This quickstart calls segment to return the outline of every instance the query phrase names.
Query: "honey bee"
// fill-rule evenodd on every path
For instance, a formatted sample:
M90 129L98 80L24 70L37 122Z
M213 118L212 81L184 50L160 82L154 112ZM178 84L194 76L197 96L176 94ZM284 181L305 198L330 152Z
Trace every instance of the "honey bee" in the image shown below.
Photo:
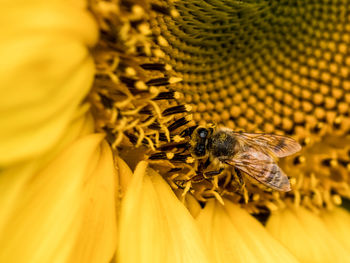
M247 175L253 178L264 185L275 190L286 192L291 190L290 183L286 175L277 164L277 158L289 156L301 150L300 144L293 139L285 136L270 134L235 132L228 128L207 128L199 126L192 133L190 140L190 152L193 157L197 159L203 159L207 158L207 167L210 163L219 162L221 168L227 165L233 166L238 173L242 172Z

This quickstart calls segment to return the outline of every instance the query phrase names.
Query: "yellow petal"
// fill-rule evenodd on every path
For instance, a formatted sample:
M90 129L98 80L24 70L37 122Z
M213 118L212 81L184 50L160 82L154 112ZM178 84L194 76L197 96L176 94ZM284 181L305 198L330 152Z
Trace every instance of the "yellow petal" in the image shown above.
M350 250L350 213L346 210L342 208L336 208L332 211L328 211L321 213L321 217L327 228L337 240L339 240L349 252Z
M116 179L117 186L118 185L115 198L116 202L117 219L119 222L120 212L120 203L123 197L124 197L129 184L131 182L132 176L132 172L128 165L125 162L125 161L118 156L115 157L116 170L117 174Z
M208 248L211 252L213 258L213 262L217 263L226 262L297 262L295 258L265 230L261 224L244 210L233 204L226 199L224 207L217 201L211 200L206 205L198 217L197 220Z
M103 136L97 134L87 136L77 141L63 152L44 169L32 176L29 172L32 168L30 164L24 166L2 171L0 178L0 204L2 208L0 212L0 262L66 262L70 259L76 263L79 258L86 262L107 262L113 255L115 244L114 236L116 235L114 207L114 198L113 167L111 153L106 144L100 145Z
M197 217L200 213L202 209L201 208L199 203L192 194L187 194L185 198L185 200L186 206L191 214L194 218L198 218Z
M2 4L8 4L6 5L13 4L11 5L15 4L19 6L20 6L29 2L32 4L48 3L48 1L44 0L2 0ZM82 8L87 6L87 1L85 0L51 0L50 3L63 3L67 5L74 5L77 7L78 7Z
M75 245L72 249L70 260L72 263L77 262L109 262L116 249L116 243L117 235L116 228L115 191L115 181L112 154L109 146L106 142L102 142L100 153L100 158L93 171L90 172L89 177L84 179L89 183L84 186L83 192L81 197L83 201L82 208L82 214L83 218L78 235L76 240Z
M86 135L94 133L95 127L94 120L89 109L89 105L84 104L77 110L73 116L73 120L69 123L62 137L60 137L57 143L53 147L50 152L50 154L46 154L50 158L61 151L77 139Z
M61 152L76 140L93 132L94 128L92 117L89 113L86 113L86 107L82 107L78 112L77 110L74 120L70 123L65 132L58 142L48 154L43 155L39 158L8 167L0 172L3 177L4 181L0 181L0 188L2 195L0 201L1 212L4 214L12 210L7 207L11 207L16 200L17 197L21 195L20 191L25 187L24 185L29 178L34 177L37 172L50 162ZM11 180L11 186L7 185L7 180ZM11 179L12 174L15 178Z
M67 5L63 3L36 3L28 2L21 5L8 3L1 8L0 22L3 26L0 32L0 56L3 60L0 64L0 128L0 165L4 165L36 156L46 151L56 143L73 117L77 108L89 90L93 79L94 65L88 48L96 42L97 30L95 23L90 14L85 10L74 5Z
M208 262L200 236L194 221L186 208L179 201L163 178L151 169L147 168L147 163L143 161L138 164L123 200L120 218L120 225L119 246L117 252L117 262L122 263L133 262L143 263L150 262L155 263L159 262L163 263L174 262Z
M88 105L84 105L74 113L73 119L68 125L63 134L47 153L41 155L37 158L26 161L26 163L32 162L33 163L37 163L39 167L44 165L52 159L64 149L77 139L94 132L94 122L93 118L91 114L88 110ZM11 165L13 166L19 165L17 164Z
M120 185L121 196L124 196L130 182L131 182L132 176L132 172L128 165L126 164L124 160L123 161L120 157L116 157L116 161L118 172L119 185Z
M286 247L291 251L300 262L350 262L350 256L349 252L345 250L341 243L329 232L320 218L303 207L286 209L272 214L269 219L266 226L269 232Z

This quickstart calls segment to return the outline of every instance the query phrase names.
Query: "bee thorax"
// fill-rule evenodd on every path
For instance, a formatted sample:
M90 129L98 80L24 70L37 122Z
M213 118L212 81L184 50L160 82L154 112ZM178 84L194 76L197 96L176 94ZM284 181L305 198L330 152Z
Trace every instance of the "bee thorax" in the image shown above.
M211 156L215 158L222 159L227 159L233 156L234 156L237 151L237 141L235 137L225 131L218 131L217 133L213 134L213 135L208 141L208 146L207 146Z

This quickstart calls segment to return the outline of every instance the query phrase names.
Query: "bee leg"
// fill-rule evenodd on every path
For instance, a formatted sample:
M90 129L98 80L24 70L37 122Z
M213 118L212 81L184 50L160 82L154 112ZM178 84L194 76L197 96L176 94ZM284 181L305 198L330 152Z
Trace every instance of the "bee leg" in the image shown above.
M204 171L211 163L210 159L208 157L205 162L200 163L200 167L199 165L197 172L197 173L198 174L191 178L192 182L197 183L205 180L206 181L211 182L213 176L218 175L224 170L224 168L220 168L218 171L214 171L204 172Z
M175 185L180 189L184 190L185 188L185 184L190 180L177 180L179 181L174 181Z
M205 180L204 174L202 173L200 173L194 176L190 179L191 181L191 182L195 183L199 183Z
M235 172L241 186L241 191L243 191L243 196L245 204L246 203L248 203L249 198L247 189L246 189L242 174L240 170L236 168L234 168Z
M211 163L210 158L207 158L206 162L204 164L204 168L203 166L204 169L208 168L208 167Z
M196 172L196 175L193 177L202 177L204 181L205 176L204 175L204 170L210 165L210 161L208 157L207 160L203 163L204 162L200 162L199 166Z
M244 185L245 183L243 179L243 178L242 174L240 170L236 168L234 168L235 172L236 175L239 181L240 185Z
M211 163L209 158L208 157L204 163L202 161L200 164L198 168L199 173L202 173L210 164Z
M225 168L221 168L217 171L212 171L204 173L204 178L206 178L206 179L211 177L217 175L221 174L224 169Z
M213 183L213 176L221 174L224 169L225 168L221 168L217 171L211 171L203 173L203 180L205 180L210 183Z

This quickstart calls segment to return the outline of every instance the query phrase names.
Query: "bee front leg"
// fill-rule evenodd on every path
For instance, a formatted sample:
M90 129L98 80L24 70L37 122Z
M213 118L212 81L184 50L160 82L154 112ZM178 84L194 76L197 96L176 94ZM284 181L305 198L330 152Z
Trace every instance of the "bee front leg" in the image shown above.
M207 158L205 162L200 161L202 162L200 162L196 172L198 174L195 176L202 176L204 179L204 171L210 164L211 163L209 158Z
M216 171L214 171L204 172L204 170L208 168L211 163L211 162L210 158L207 158L206 161L201 163L198 169L197 173L198 174L191 179L197 178L197 182L199 182L198 179L201 179L201 181L205 180L209 182L211 182L213 176L221 174L224 169L223 167Z
M217 171L212 171L204 173L204 178L206 178L206 179L211 177L217 175L221 174L224 169L225 168L221 168Z
M203 171L207 168L209 167L207 166L209 166L211 162L210 163L210 158L207 158L205 162L204 163L202 162L200 163L199 170L200 171L202 172Z
M213 177L217 175L221 174L224 169L225 168L220 168L219 170L215 171L204 172L202 175L203 176L203 180L204 180L212 184L217 186L217 181L215 184L214 179Z

